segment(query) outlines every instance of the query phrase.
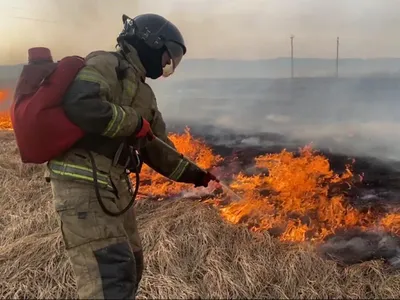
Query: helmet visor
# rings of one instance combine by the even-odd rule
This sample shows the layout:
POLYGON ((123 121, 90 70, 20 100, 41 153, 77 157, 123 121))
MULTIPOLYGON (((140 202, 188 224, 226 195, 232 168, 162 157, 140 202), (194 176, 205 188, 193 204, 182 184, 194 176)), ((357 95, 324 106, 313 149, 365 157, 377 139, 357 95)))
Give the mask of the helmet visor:
POLYGON ((166 77, 172 75, 180 63, 182 59, 184 54, 184 50, 182 46, 177 43, 170 41, 169 41, 165 43, 165 44, 167 51, 168 54, 171 60, 171 63, 166 65, 163 69, 163 76, 166 77))

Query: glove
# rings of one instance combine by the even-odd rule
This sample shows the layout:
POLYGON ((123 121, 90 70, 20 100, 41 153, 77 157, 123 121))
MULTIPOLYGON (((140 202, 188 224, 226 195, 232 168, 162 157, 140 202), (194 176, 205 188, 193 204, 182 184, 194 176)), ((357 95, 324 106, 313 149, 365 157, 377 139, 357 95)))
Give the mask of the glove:
POLYGON ((151 129, 151 125, 150 124, 146 119, 142 118, 141 119, 141 126, 140 130, 136 133, 135 137, 138 138, 142 138, 146 137, 150 140, 154 139, 154 135, 151 129))
POLYGON ((203 171, 201 169, 201 171, 197 177, 195 182, 194 183, 195 187, 201 187, 199 186, 208 187, 209 181, 214 181, 219 182, 219 181, 212 173, 203 171))

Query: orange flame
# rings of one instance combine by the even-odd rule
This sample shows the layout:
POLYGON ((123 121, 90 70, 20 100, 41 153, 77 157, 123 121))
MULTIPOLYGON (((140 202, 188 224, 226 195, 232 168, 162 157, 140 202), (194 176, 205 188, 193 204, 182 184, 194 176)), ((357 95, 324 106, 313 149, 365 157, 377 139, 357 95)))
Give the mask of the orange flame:
MULTIPOLYGON (((0 110, 0 130, 8 130, 12 129, 12 125, 9 113, 7 112, 9 111, 5 111, 1 112, 0 110)), ((8 90, 0 90, 0 104, 6 101, 8 98, 10 94, 8 90)))
POLYGON ((9 92, 6 90, 0 90, 0 103, 5 102, 7 99, 9 95, 9 92))
MULTIPOLYGON (((331 169, 328 159, 312 150, 310 145, 300 149, 299 156, 285 150, 276 154, 268 154, 255 158, 256 167, 262 169, 268 169, 268 175, 264 174, 250 176, 240 173, 236 175, 230 186, 235 192, 241 195, 242 201, 226 203, 221 195, 205 202, 213 204, 225 220, 234 224, 244 224, 253 231, 259 232, 267 230, 272 234, 278 236, 280 240, 300 242, 305 240, 318 241, 340 229, 344 229, 356 226, 365 229, 373 227, 379 227, 400 235, 400 214, 393 213, 382 216, 375 215, 371 212, 360 212, 346 204, 343 187, 351 188, 353 176, 350 165, 346 166, 344 174, 335 174, 331 169)), ((197 191, 191 185, 173 182, 144 165, 141 175, 142 183, 140 191, 140 198, 157 198, 161 199, 180 194, 185 191, 197 191)), ((222 157, 213 154, 212 150, 203 141, 193 138, 188 127, 183 134, 170 134, 169 137, 176 146, 177 150, 191 159, 203 168, 209 169, 223 161, 222 157)), ((0 113, 0 129, 12 129, 8 113, 0 113)))
MULTIPOLYGON (((309 145, 301 149, 298 156, 285 150, 276 154, 268 154, 255 158, 256 167, 262 169, 268 169, 269 174, 248 176, 243 173, 237 174, 230 186, 233 190, 242 196, 241 201, 224 204, 220 196, 204 202, 213 204, 225 220, 234 224, 243 224, 255 232, 267 230, 283 241, 320 241, 328 235, 333 234, 339 229, 344 229, 357 226, 362 229, 378 226, 400 234, 400 215, 390 214, 383 216, 374 215, 370 212, 360 212, 346 203, 345 196, 341 191, 345 188, 351 188, 354 177, 350 165, 347 165, 343 174, 335 174, 331 169, 328 159, 312 150, 309 145)), ((171 134, 170 137, 179 151, 186 155, 204 168, 209 168, 222 161, 221 157, 215 156, 206 144, 192 137, 188 128, 183 135, 171 134)), ((147 182, 141 190, 144 198, 151 197, 166 198, 180 193, 186 190, 194 190, 191 185, 173 183, 146 166, 142 174, 143 182, 147 182)))
POLYGON ((381 223, 382 227, 387 230, 392 232, 398 235, 400 235, 400 214, 396 213, 390 213, 392 214, 387 214, 383 219, 382 217, 381 223))
MULTIPOLYGON (((223 159, 221 157, 213 154, 211 149, 202 141, 195 139, 191 136, 189 128, 186 128, 185 132, 181 135, 171 133, 169 137, 176 147, 178 151, 190 159, 204 169, 208 169, 214 166, 223 159)), ((143 183, 140 192, 147 197, 164 198, 168 197, 172 195, 176 195, 185 190, 190 189, 191 185, 181 183, 173 182, 150 168, 145 164, 140 175, 143 183)))
POLYGON ((280 239, 292 241, 319 240, 334 232, 338 228, 360 225, 358 221, 363 217, 351 207, 346 207, 343 195, 330 195, 330 186, 337 184, 349 184, 353 176, 350 166, 346 166, 346 171, 341 175, 335 174, 330 168, 328 160, 323 156, 312 151, 311 147, 307 146, 300 150, 300 154, 297 158, 293 153, 284 150, 277 154, 268 154, 255 159, 256 167, 269 170, 269 175, 246 176, 240 173, 230 186, 243 196, 243 200, 239 202, 230 204, 221 209, 222 216, 234 223, 244 223, 254 231, 269 230, 273 232, 279 232, 280 239))
POLYGON ((12 130, 12 125, 9 113, 7 112, 0 112, 0 130, 12 130))

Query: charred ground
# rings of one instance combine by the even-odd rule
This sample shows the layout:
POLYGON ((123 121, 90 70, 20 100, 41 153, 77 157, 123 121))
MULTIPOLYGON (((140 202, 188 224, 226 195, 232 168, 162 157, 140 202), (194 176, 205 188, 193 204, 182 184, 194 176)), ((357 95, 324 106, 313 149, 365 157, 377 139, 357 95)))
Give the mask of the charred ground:
MULTIPOLYGON (((144 246, 147 266, 139 294, 141 298, 335 298, 398 298, 400 294, 400 273, 389 268, 385 262, 376 260, 350 266, 345 268, 320 256, 315 247, 307 243, 282 243, 265 233, 253 233, 243 226, 227 224, 215 209, 198 201, 166 200, 162 201, 137 201, 138 219, 144 246)), ((65 255, 53 209, 49 187, 42 178, 43 167, 21 165, 12 132, 2 132, 0 138, 0 176, 1 186, 0 205, 2 212, 0 227, 2 234, 0 240, 0 294, 2 298, 70 298, 76 296, 71 268, 65 255)), ((356 188, 348 198, 359 204, 364 194, 376 195, 380 200, 373 201, 368 198, 365 203, 395 203, 395 196, 389 196, 396 188, 397 173, 392 166, 366 158, 356 158, 355 172, 365 172, 365 181, 356 188)), ((225 156, 231 156, 237 167, 251 171, 251 161, 253 156, 270 151, 279 151, 283 147, 289 148, 285 142, 276 142, 282 137, 274 136, 275 141, 270 148, 245 145, 234 141, 250 138, 239 136, 217 143, 215 134, 204 138, 213 145, 215 151, 225 156)), ((375 255, 382 239, 375 236, 361 240, 376 241, 372 247, 361 249, 369 251, 365 259, 380 258, 375 255)), ((350 158, 327 153, 333 166, 340 169, 350 158)), ((358 253, 359 242, 351 242, 352 237, 360 238, 358 233, 349 237, 341 237, 341 243, 358 253)), ((356 262, 350 258, 347 263, 356 262)))
MULTIPOLYGON (((340 190, 348 194, 347 199, 355 206, 360 209, 385 207, 392 209, 398 206, 400 209, 400 161, 386 160, 364 155, 347 154, 327 148, 320 147, 316 150, 326 157, 329 161, 331 169, 338 174, 344 172, 346 164, 351 164, 354 174, 361 175, 363 180, 357 180, 351 190, 340 190)), ((224 164, 228 165, 232 168, 231 172, 235 173, 240 171, 251 172, 255 157, 268 153, 278 153, 285 149, 298 155, 300 147, 304 147, 304 141, 289 139, 282 135, 275 133, 237 133, 233 130, 217 128, 212 126, 202 126, 197 124, 190 127, 190 131, 193 136, 199 139, 204 140, 206 144, 210 145, 214 152, 226 158, 224 164)), ((169 127, 170 131, 182 133, 185 129, 185 125, 178 123, 169 127)))

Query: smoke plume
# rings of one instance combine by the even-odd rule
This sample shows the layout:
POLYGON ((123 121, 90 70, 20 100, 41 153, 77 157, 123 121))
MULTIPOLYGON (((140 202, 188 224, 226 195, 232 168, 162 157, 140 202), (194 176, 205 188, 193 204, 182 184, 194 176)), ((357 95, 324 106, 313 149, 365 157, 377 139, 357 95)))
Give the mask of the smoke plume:
POLYGON ((3 43, 0 47, 0 63, 19 63, 25 60, 27 48, 39 44, 51 47, 56 56, 64 56, 73 52, 83 55, 94 49, 113 48, 116 36, 122 28, 121 17, 123 13, 133 16, 146 12, 155 12, 166 16, 181 28, 188 44, 188 57, 197 58, 211 57, 216 58, 251 59, 272 58, 290 55, 289 38, 290 34, 295 34, 295 56, 300 57, 335 57, 335 44, 337 35, 341 37, 342 45, 341 51, 342 57, 396 57, 400 50, 400 41, 391 37, 396 35, 400 22, 396 13, 400 7, 399 1, 387 0, 383 2, 372 0, 355 0, 350 2, 345 0, 327 1, 252 0, 251 4, 246 0, 221 0, 217 1, 205 0, 118 0, 39 0, 35 1, 17 0, 10 4, 3 3, 0 12, 3 43))

